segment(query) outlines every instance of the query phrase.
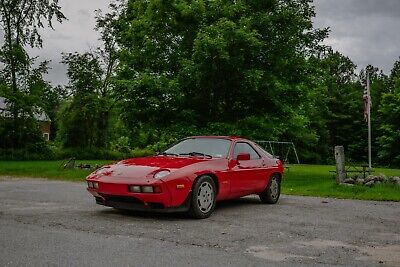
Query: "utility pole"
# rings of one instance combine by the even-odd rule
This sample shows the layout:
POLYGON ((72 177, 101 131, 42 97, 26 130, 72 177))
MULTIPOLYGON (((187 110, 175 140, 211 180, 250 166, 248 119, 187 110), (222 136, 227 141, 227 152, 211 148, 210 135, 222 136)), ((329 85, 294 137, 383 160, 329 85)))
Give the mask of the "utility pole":
POLYGON ((369 168, 369 174, 371 174, 372 168, 372 160, 371 141, 371 107, 372 101, 371 103, 370 84, 370 75, 368 70, 366 70, 367 76, 367 84, 368 102, 368 143, 368 150, 369 168))

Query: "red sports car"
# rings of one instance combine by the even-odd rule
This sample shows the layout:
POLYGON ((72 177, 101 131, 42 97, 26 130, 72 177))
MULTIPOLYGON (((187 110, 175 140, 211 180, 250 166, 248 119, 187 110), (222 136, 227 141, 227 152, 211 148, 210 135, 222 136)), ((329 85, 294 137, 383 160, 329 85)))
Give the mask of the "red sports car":
POLYGON ((89 175, 86 179, 88 184, 88 190, 95 198, 97 204, 112 207, 123 210, 136 210, 145 211, 149 210, 174 212, 179 211, 188 211, 194 218, 206 218, 210 216, 216 205, 216 201, 237 198, 252 194, 258 194, 262 203, 276 204, 280 195, 281 180, 283 175, 283 164, 279 159, 275 158, 252 141, 237 137, 208 136, 186 138, 163 152, 154 156, 124 160, 115 164, 105 166, 89 175))

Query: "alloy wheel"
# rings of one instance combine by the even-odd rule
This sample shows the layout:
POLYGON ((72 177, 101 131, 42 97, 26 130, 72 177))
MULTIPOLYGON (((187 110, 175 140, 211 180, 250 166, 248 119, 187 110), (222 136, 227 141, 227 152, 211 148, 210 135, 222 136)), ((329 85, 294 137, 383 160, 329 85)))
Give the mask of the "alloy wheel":
POLYGON ((206 213, 210 211, 212 209, 214 202, 214 191, 212 186, 208 181, 204 181, 199 187, 199 188, 197 196, 197 201, 199 208, 200 209, 202 213, 206 213))

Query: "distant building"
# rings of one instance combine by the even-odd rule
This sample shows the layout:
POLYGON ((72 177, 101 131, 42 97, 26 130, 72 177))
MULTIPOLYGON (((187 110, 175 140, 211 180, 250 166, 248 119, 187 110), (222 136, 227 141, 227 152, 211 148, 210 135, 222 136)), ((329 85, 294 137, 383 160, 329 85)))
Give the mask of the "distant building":
MULTIPOLYGON (((35 119, 38 121, 40 128, 41 131, 44 139, 48 141, 50 137, 51 127, 51 121, 47 114, 45 112, 41 111, 34 114, 35 119)), ((7 98, 1 97, 0 98, 0 117, 6 118, 11 116, 6 99, 7 98)))

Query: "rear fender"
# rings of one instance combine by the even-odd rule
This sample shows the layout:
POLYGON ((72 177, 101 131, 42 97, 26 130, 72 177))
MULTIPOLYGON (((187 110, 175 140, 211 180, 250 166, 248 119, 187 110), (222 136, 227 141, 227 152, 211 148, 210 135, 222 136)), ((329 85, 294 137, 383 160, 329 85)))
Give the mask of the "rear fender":
POLYGON ((267 188, 271 178, 273 175, 277 175, 279 176, 279 180, 281 183, 282 177, 282 173, 281 173, 277 171, 273 171, 269 176, 267 180, 266 181, 264 188, 264 190, 267 188))

